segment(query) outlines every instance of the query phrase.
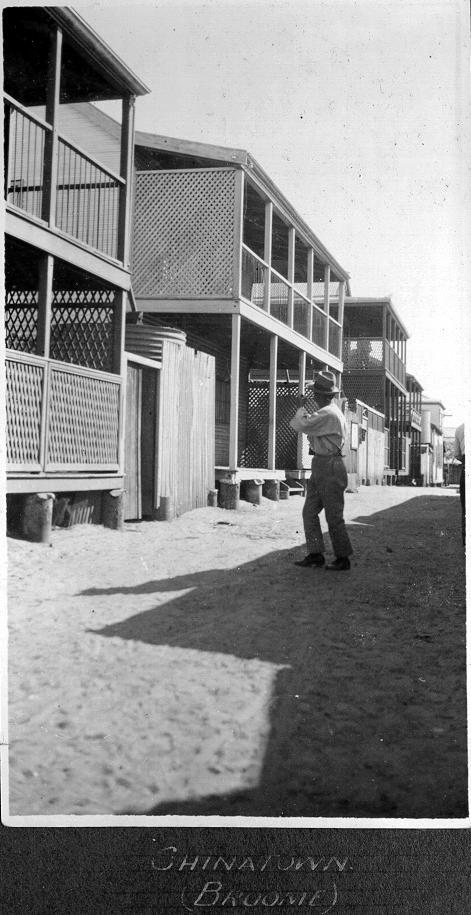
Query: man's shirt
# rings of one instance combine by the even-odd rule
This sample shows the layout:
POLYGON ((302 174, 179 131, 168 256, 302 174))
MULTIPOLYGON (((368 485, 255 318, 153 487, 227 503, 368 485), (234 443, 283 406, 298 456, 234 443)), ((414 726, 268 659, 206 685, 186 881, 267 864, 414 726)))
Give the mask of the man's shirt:
POLYGON ((346 435, 346 423, 345 418, 336 403, 333 402, 310 415, 304 407, 299 408, 289 425, 296 431, 306 433, 312 450, 317 455, 340 454, 346 435))
POLYGON ((464 422, 455 430, 454 453, 456 458, 459 460, 465 455, 465 443, 464 422))

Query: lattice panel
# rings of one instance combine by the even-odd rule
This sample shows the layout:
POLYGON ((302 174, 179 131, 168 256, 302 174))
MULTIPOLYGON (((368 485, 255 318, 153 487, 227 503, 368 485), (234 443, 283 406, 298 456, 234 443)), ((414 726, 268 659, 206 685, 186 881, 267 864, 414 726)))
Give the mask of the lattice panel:
POLYGON ((6 409, 7 431, 7 465, 23 465, 28 468, 39 466, 40 455, 41 408, 44 367, 37 365, 32 365, 6 359, 6 409))
POLYGON ((359 338, 354 339, 346 338, 343 342, 343 354, 344 370, 346 371, 377 369, 383 367, 383 361, 384 355, 383 342, 381 339, 359 338))
POLYGON ((162 172, 142 172, 137 174, 134 217, 133 270, 133 287, 137 296, 182 296, 231 295, 233 290, 234 225, 235 203, 235 171, 226 169, 212 170, 162 172))
POLYGON ((38 310, 38 292, 33 290, 11 289, 6 292, 5 315, 5 344, 8 349, 34 354, 36 351, 38 310))
POLYGON ((365 374, 364 376, 344 373, 342 377, 342 385, 345 395, 350 402, 357 399, 379 411, 384 411, 384 378, 381 376, 365 374))
POLYGON ((282 469, 294 469, 297 465, 297 433, 289 427, 289 423, 297 409, 296 398, 298 394, 298 384, 293 384, 277 385, 276 422, 276 467, 282 469))
POLYGON ((52 309, 50 354, 53 359, 86 367, 107 371, 112 370, 113 350, 114 289, 99 289, 97 290, 55 290, 52 309))
MULTIPOLYGON (((253 382, 249 384, 246 446, 240 458, 240 466, 262 468, 267 466, 268 458, 268 430, 269 386, 267 382, 253 382)), ((297 465, 297 433, 292 430, 289 424, 297 409, 296 399, 298 395, 298 383, 293 383, 277 384, 276 409, 276 429, 275 464, 277 469, 293 470, 297 465)), ((311 395, 307 402, 307 409, 314 409, 314 401, 311 395)))
POLYGON ((240 466, 245 467, 263 468, 267 466, 268 460, 268 385, 263 382, 251 382, 248 387, 248 403, 246 445, 239 459, 240 466))
POLYGON ((81 467, 97 466, 101 469, 115 467, 118 461, 119 396, 120 385, 104 379, 92 378, 63 371, 51 370, 50 394, 49 431, 47 450, 46 471, 53 465, 66 467, 70 465, 81 467))

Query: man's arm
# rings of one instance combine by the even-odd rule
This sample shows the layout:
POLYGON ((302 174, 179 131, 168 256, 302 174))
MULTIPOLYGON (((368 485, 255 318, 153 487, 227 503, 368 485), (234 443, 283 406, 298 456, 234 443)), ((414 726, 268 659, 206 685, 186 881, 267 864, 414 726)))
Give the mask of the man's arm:
POLYGON ((327 432, 336 430, 331 428, 332 424, 331 418, 324 413, 316 412, 309 414, 304 407, 300 407, 293 418, 290 422, 290 426, 296 431, 308 434, 312 432, 327 432))

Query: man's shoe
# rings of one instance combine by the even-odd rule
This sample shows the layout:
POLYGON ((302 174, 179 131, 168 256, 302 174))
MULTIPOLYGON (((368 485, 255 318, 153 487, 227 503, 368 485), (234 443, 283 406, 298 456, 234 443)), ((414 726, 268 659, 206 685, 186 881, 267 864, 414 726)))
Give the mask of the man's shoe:
POLYGON ((335 571, 350 570, 350 561, 348 557, 337 557, 334 562, 326 566, 326 570, 335 571))
POLYGON ((325 559, 323 553, 311 553, 304 557, 304 559, 295 562, 294 564, 301 567, 322 567, 325 563, 325 559))

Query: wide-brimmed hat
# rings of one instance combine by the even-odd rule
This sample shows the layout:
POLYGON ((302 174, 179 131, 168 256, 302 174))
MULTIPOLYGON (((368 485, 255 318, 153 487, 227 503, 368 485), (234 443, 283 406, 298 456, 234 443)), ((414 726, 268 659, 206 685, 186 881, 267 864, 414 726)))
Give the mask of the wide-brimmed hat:
POLYGON ((339 389, 336 383, 335 375, 331 372, 326 370, 324 371, 320 371, 315 375, 313 383, 310 387, 313 392, 316 393, 329 395, 339 393, 339 389))

